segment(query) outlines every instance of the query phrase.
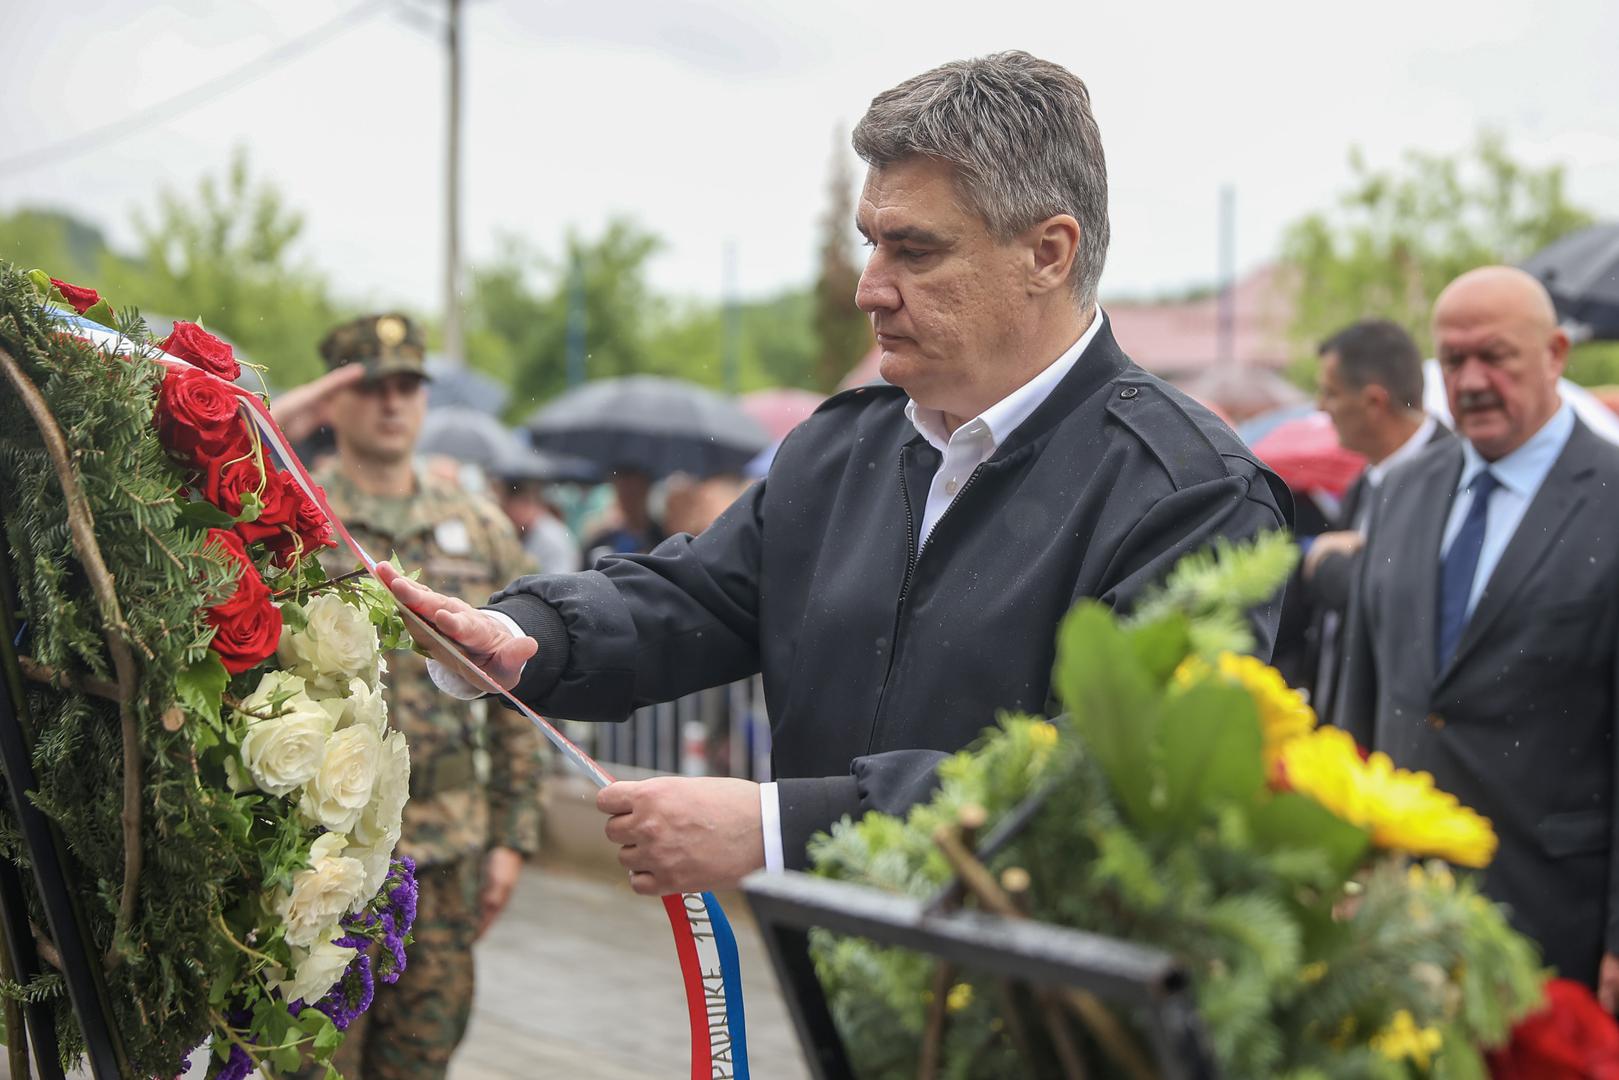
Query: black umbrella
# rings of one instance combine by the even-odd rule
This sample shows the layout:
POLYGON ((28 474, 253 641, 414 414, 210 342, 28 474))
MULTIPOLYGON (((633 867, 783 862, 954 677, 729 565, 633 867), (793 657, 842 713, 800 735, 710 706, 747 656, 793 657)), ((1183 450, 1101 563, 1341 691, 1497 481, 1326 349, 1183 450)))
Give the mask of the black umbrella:
POLYGON ((600 471, 587 461, 540 452, 530 447, 492 416, 466 405, 429 410, 424 420, 417 446, 418 452, 427 455, 441 455, 479 466, 492 475, 506 478, 557 481, 595 482, 600 479, 600 471))
POLYGON ((740 473, 749 460, 771 443, 768 433, 730 398, 684 380, 647 375, 594 381, 565 393, 539 409, 525 422, 536 448, 583 457, 607 468, 637 469, 656 478, 680 471, 702 477, 725 473, 740 473))
POLYGON ((1594 226, 1565 235, 1524 262, 1521 267, 1543 281, 1552 297, 1561 319, 1577 324, 1584 335, 1598 340, 1619 340, 1619 222, 1594 226))
POLYGON ((510 396, 510 390, 495 378, 464 366, 450 363, 441 357, 430 357, 425 364, 430 380, 428 387, 428 404, 430 409, 457 406, 463 406, 493 415, 503 413, 510 396))

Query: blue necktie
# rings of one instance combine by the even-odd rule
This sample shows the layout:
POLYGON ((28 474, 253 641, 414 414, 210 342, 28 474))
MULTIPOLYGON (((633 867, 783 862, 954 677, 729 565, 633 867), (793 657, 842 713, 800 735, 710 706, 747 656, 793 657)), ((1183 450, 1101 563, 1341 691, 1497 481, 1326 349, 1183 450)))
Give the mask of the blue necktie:
POLYGON ((1438 670, 1443 671, 1452 659, 1467 621, 1467 609, 1485 536, 1489 498, 1499 486, 1499 480, 1487 469, 1476 477, 1470 486, 1472 499, 1463 522, 1442 561, 1438 605, 1437 650, 1438 670))

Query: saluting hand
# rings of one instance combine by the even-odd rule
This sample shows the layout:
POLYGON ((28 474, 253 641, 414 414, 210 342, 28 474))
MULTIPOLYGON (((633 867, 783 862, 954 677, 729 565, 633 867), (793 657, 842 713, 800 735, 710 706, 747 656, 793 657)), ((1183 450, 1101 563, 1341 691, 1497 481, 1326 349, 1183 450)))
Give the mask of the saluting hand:
MULTIPOLYGON (((378 563, 378 573, 395 597, 406 609, 458 645, 479 668, 504 689, 510 690, 518 683, 524 666, 537 652, 538 643, 526 636, 513 635, 502 622, 460 599, 440 594, 404 577, 390 564, 378 563)), ((436 660, 461 674, 476 686, 484 685, 477 672, 470 672, 454 655, 443 649, 424 634, 418 641, 436 660)))
POLYGON ((270 405, 271 414, 288 438, 296 443, 312 434, 327 421, 327 401, 338 390, 357 384, 365 377, 364 365, 357 363, 343 365, 308 383, 295 387, 275 396, 270 405))
POLYGON ((630 873, 631 888, 645 896, 729 888, 765 864, 758 783, 746 780, 714 777, 657 777, 645 781, 618 781, 597 792, 597 808, 610 816, 606 826, 607 839, 621 846, 619 861, 630 873))

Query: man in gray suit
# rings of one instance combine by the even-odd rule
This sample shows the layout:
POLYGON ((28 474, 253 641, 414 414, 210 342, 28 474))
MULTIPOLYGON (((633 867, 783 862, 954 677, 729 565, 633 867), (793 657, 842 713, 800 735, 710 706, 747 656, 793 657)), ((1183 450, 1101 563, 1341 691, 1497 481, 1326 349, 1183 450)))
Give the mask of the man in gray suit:
POLYGON ((1431 442, 1451 437, 1448 429, 1423 411, 1422 353, 1408 331, 1390 320, 1361 320, 1335 333, 1319 347, 1317 405, 1330 418, 1343 447, 1366 456, 1367 466, 1346 492, 1334 529, 1300 542, 1305 551, 1297 576, 1296 600, 1309 608, 1311 619, 1307 656, 1314 664, 1311 698, 1323 721, 1328 721, 1340 675, 1342 623, 1358 571, 1370 511, 1385 475, 1420 454, 1431 442))
POLYGON ((1610 857, 1615 849, 1616 691, 1619 639, 1619 451, 1583 426, 1556 392, 1569 347, 1543 286, 1516 268, 1487 267, 1462 275, 1441 294, 1434 311, 1435 344, 1460 438, 1437 444, 1387 478, 1377 497, 1346 639, 1344 684, 1335 717, 1367 748, 1387 752, 1400 767, 1431 772, 1437 784, 1492 819, 1501 847, 1483 880, 1487 894, 1509 906, 1515 925, 1540 943, 1547 963, 1597 990, 1610 1012, 1619 1002, 1619 874, 1610 857))

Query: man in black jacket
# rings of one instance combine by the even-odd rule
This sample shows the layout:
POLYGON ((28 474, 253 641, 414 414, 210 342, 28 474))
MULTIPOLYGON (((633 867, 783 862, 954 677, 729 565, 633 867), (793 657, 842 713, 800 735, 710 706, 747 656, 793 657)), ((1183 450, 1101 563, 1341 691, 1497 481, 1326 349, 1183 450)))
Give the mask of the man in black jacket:
MULTIPOLYGON (((608 786, 597 799, 637 892, 664 893, 727 885, 760 866, 804 866, 808 838, 843 817, 874 809, 900 811, 929 793, 937 763, 992 724, 997 709, 1046 709, 1057 623, 1075 601, 1089 596, 1125 608, 1181 558, 1221 537, 1236 539, 1287 526, 1285 489, 1213 415, 1133 365, 1115 343, 1095 299, 1108 241, 1104 155, 1084 84, 1064 68, 1015 52, 941 66, 879 96, 856 129, 853 143, 869 168, 856 219, 872 250, 855 298, 872 319, 888 384, 838 394, 785 440, 769 473, 699 537, 674 536, 649 555, 606 559, 585 574, 520 579, 479 612, 398 579, 395 594, 465 645, 491 675, 543 712, 591 720, 621 720, 635 707, 762 672, 773 729, 775 785, 720 778, 663 778, 608 786)), ((1275 610, 1255 616, 1267 656, 1275 610)))

